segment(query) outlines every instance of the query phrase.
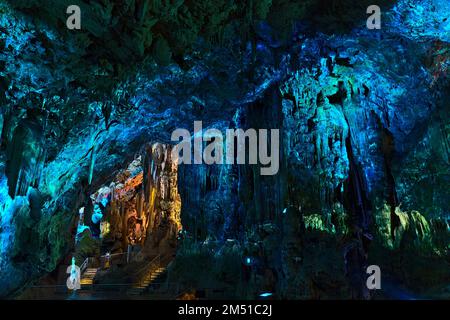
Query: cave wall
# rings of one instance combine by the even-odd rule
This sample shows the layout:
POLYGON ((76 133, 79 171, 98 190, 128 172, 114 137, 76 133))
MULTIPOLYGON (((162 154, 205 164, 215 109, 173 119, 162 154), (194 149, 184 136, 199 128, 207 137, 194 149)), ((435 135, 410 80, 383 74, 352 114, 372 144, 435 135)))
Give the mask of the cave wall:
POLYGON ((234 165, 183 165, 177 175, 182 205, 183 237, 171 277, 189 285, 213 285, 231 287, 236 297, 255 297, 255 292, 276 291, 280 297, 297 298, 368 297, 362 286, 365 265, 373 263, 415 290, 422 291, 449 282, 448 263, 448 91, 449 42, 448 1, 440 0, 400 1, 383 6, 385 31, 374 33, 363 28, 365 16, 354 20, 367 1, 354 6, 348 1, 336 1, 324 11, 322 1, 273 0, 241 4, 219 1, 176 1, 169 8, 146 1, 101 2, 91 1, 97 9, 89 12, 85 32, 73 37, 57 27, 65 21, 54 11, 64 7, 66 1, 4 1, 0 3, 0 130, 1 134, 0 159, 0 297, 9 296, 54 269, 73 248, 79 207, 116 172, 128 165, 145 142, 171 143, 170 134, 176 128, 192 128, 194 120, 202 120, 205 128, 279 128, 281 132, 280 173, 271 177, 260 177, 258 166, 234 165), (205 263, 211 268, 199 278, 192 270, 204 270, 205 263), (40 12, 32 19, 30 12, 40 12), (176 26, 169 33, 167 25, 176 26))
MULTIPOLYGON (((200 253, 206 247, 221 253, 233 243, 236 252, 233 265, 243 264, 247 256, 255 258, 255 273, 258 280, 250 285, 256 291, 272 290, 285 297, 348 298, 366 298, 371 295, 365 287, 366 269, 369 264, 376 264, 417 292, 448 282, 447 261, 448 227, 445 180, 448 134, 441 116, 447 113, 446 93, 448 89, 447 75, 440 74, 436 83, 436 64, 423 65, 423 59, 431 51, 440 50, 441 44, 434 42, 416 44, 416 40, 405 39, 400 45, 396 39, 385 39, 381 44, 370 34, 362 30, 363 40, 321 35, 303 42, 300 48, 293 48, 286 63, 288 71, 281 80, 268 86, 263 97, 252 103, 243 105, 225 128, 282 128, 281 172, 275 177, 259 177, 257 166, 240 165, 218 166, 183 166, 180 178, 183 211, 182 218, 196 250, 189 246, 187 255, 200 253), (419 271, 427 261, 433 261, 432 271, 422 277, 419 271), (435 181, 415 196, 428 178, 435 181)), ((218 267, 224 273, 214 278, 220 286, 245 283, 242 274, 231 274, 218 267)), ((255 59, 269 61, 274 57, 259 43, 261 50, 255 59)))

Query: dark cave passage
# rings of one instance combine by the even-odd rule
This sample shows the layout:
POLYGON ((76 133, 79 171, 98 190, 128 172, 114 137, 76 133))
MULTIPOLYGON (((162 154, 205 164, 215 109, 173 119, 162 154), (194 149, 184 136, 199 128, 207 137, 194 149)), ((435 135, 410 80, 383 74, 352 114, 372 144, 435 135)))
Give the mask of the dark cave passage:
POLYGON ((361 169, 357 163, 353 153, 352 144, 350 135, 348 135, 345 142, 349 163, 349 176, 344 185, 343 206, 348 213, 350 218, 349 225, 350 230, 348 242, 344 249, 346 275, 349 279, 351 289, 353 298, 360 299, 367 298, 369 293, 365 284, 365 273, 367 265, 368 247, 373 238, 369 232, 369 228, 372 219, 371 204, 368 197, 367 188, 361 169))

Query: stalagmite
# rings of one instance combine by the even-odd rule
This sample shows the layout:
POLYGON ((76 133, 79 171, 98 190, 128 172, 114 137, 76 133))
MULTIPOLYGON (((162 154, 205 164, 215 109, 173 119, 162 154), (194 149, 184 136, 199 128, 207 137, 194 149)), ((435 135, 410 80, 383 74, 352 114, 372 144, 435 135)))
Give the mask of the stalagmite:
POLYGON ((142 155, 143 179, 143 186, 145 198, 146 203, 147 202, 149 201, 150 193, 153 181, 152 173, 153 169, 153 160, 151 152, 151 147, 147 144, 144 149, 143 156, 142 155))

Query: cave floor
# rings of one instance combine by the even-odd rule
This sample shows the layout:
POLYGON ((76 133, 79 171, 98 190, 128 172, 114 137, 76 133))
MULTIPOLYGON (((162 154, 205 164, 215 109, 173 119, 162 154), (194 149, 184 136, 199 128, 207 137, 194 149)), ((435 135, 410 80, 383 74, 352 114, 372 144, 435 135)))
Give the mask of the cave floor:
MULTIPOLYGON (((28 296, 26 299, 48 300, 174 300, 181 295, 178 291, 176 294, 173 290, 161 289, 157 291, 152 291, 148 290, 138 295, 130 294, 128 288, 121 288, 118 290, 105 290, 86 286, 80 290, 74 291, 60 290, 56 287, 50 287, 33 288, 33 297, 28 296)), ((416 294, 404 288, 399 282, 386 277, 383 281, 383 288, 382 293, 374 295, 374 300, 427 300, 435 298, 437 293, 431 294, 416 294)), ((442 288, 436 291, 442 291, 442 288)))

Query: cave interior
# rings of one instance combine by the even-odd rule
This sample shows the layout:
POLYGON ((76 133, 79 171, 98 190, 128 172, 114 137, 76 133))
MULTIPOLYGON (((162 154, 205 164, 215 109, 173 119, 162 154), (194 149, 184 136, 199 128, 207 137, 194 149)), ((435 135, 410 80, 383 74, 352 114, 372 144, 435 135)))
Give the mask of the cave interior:
MULTIPOLYGON (((0 0, 0 298, 15 299, 450 299, 450 178, 449 173, 450 105, 450 2, 446 0, 379 0, 382 23, 379 31, 366 28, 368 0, 263 0, 259 1, 189 0, 78 0, 82 14, 80 31, 66 28, 68 0, 0 0), (177 129, 186 129, 194 142, 194 121, 202 121, 203 131, 279 129, 279 142, 272 134, 267 141, 278 143, 279 167, 275 175, 261 175, 262 164, 179 163, 172 134, 177 129), (367 267, 376 265, 382 272, 382 290, 371 290, 367 284, 367 267)), ((214 140, 200 142, 204 150, 214 140)))

